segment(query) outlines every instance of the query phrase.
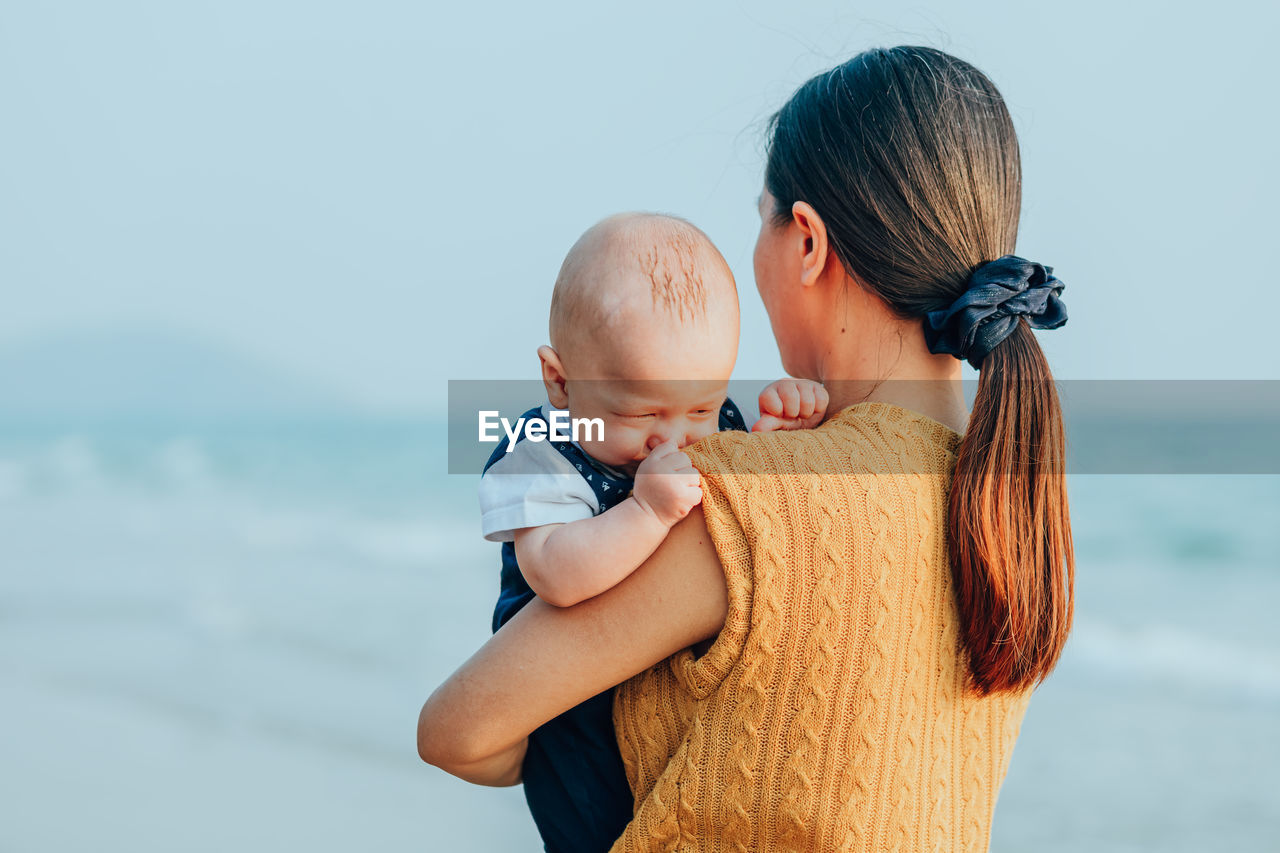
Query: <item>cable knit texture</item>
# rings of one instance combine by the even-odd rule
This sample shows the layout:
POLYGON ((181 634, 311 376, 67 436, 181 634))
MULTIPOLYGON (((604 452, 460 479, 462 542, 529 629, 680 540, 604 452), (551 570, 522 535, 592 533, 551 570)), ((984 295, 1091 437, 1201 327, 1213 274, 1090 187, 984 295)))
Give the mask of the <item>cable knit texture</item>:
POLYGON ((724 630, 701 658, 686 650, 621 685, 614 700, 614 724, 636 805, 635 816, 612 851, 986 851, 996 799, 1031 691, 981 698, 966 689, 967 667, 960 645, 946 546, 947 494, 960 436, 940 423, 895 406, 870 402, 845 409, 816 430, 760 434, 718 433, 687 450, 703 476, 703 514, 728 580, 729 610, 724 630))

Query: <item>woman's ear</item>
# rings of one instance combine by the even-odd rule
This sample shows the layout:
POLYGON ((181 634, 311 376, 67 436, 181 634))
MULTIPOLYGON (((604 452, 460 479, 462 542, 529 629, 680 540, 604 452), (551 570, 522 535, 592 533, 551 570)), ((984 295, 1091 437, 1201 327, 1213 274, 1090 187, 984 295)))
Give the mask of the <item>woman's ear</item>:
POLYGON ((565 371, 558 353, 551 346, 543 345, 537 351, 541 364, 541 372, 548 399, 552 406, 558 409, 566 409, 568 400, 565 371))
POLYGON ((829 246, 825 223, 811 205, 802 201, 796 201, 792 207, 793 220, 800 232, 803 242, 800 248, 801 256, 801 283, 807 287, 818 283, 826 269, 829 253, 829 246))

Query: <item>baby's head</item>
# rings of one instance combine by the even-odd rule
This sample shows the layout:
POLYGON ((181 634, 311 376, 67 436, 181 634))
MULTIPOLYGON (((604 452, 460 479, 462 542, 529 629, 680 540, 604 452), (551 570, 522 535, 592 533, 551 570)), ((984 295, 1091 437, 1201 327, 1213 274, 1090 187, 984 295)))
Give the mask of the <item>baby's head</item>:
POLYGON ((737 353, 739 318, 736 285, 726 262, 705 234, 681 218, 649 213, 630 213, 609 217, 588 230, 569 251, 556 282, 551 305, 550 345, 539 348, 543 378, 551 404, 578 418, 599 418, 604 422, 603 440, 584 443, 584 449, 600 462, 631 472, 655 446, 672 439, 681 447, 717 431, 719 415, 737 353))

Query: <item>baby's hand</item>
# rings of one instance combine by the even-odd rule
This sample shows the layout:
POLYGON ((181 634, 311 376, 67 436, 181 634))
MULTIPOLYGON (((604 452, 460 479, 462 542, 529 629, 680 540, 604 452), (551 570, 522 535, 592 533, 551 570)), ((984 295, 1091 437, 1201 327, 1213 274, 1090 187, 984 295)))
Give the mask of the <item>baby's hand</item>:
POLYGON ((640 505, 668 528, 685 517, 702 499, 699 473, 692 465, 688 456, 679 450, 674 442, 668 441, 657 447, 641 462, 636 474, 633 496, 640 505))
POLYGON ((809 380, 787 378, 773 382, 762 391, 759 397, 759 408, 762 416, 752 427, 753 432, 764 431, 806 429, 818 426, 824 418, 829 401, 828 391, 819 383, 809 380))

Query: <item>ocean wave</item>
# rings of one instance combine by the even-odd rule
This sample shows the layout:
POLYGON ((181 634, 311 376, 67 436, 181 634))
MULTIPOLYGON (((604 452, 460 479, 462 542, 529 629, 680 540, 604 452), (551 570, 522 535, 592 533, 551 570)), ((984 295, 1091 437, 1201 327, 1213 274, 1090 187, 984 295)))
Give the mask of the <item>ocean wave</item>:
POLYGON ((1065 658, 1097 671, 1127 677, 1137 676, 1199 688, 1211 687, 1270 701, 1280 701, 1280 651, 1258 646, 1248 646, 1194 633, 1170 625, 1148 625, 1128 628, 1077 619, 1065 658))
POLYGON ((99 493, 118 491, 180 492, 211 486, 218 482, 212 458, 201 439, 190 436, 177 436, 160 441, 136 444, 107 442, 85 435, 71 432, 21 447, 8 446, 0 457, 0 498, 14 499, 26 496, 99 493))
POLYGON ((457 521, 418 519, 388 519, 360 517, 340 512, 284 510, 264 511, 256 508, 253 512, 238 512, 232 522, 235 533, 241 543, 257 549, 289 551, 331 549, 384 563, 411 565, 423 565, 460 551, 464 543, 459 537, 457 521))
POLYGON ((25 495, 28 487, 27 480, 27 473, 25 467, 19 462, 0 458, 0 501, 9 500, 15 500, 25 495))
POLYGON ((39 500, 52 512, 116 516, 148 537, 179 536, 196 528, 221 530, 231 542, 264 551, 327 549, 384 563, 418 564, 454 551, 456 544, 480 537, 472 482, 431 473, 423 462, 431 443, 419 436, 395 434, 390 441, 382 433, 300 430, 277 435, 122 434, 58 433, 0 436, 0 499, 8 503, 39 500), (169 529, 155 519, 175 519, 169 529))
POLYGON ((155 450, 151 462, 158 474, 169 483, 180 488, 204 488, 212 486, 216 481, 213 462, 202 441, 192 436, 183 436, 166 441, 155 450))

